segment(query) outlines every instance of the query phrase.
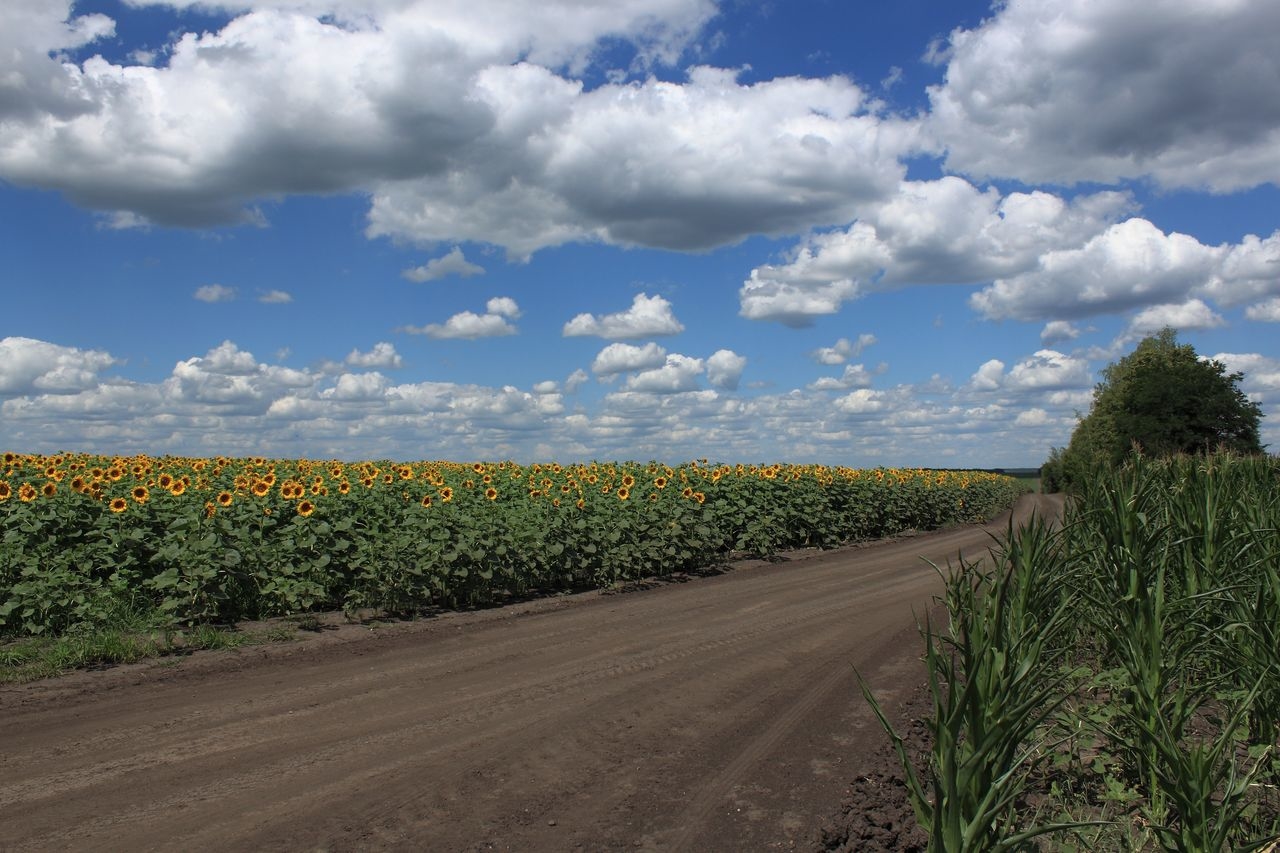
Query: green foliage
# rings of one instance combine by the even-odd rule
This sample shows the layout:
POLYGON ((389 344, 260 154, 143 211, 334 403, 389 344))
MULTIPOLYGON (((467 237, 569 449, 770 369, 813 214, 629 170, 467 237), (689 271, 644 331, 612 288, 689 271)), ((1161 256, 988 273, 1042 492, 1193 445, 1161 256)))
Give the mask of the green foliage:
POLYGON ((1248 399, 1238 386, 1242 373, 1227 373, 1223 363, 1199 358, 1193 346, 1178 343, 1175 332, 1168 328, 1141 341, 1133 352, 1104 369, 1102 382, 1096 386, 1091 411, 1078 424, 1066 449, 1054 449, 1047 463, 1046 491, 1080 487, 1099 470, 1118 467, 1135 450, 1149 457, 1165 457, 1178 454, 1203 454, 1223 450, 1243 455, 1263 452, 1259 434, 1260 407, 1248 399))
POLYGON ((934 851, 984 851, 1016 847, 1036 833, 1056 832, 1054 849, 1260 850, 1276 838, 1280 822, 1280 541, 1280 459, 1217 455, 1153 460, 1136 455, 1122 468, 1102 471, 1082 485, 1060 528, 1051 531, 1038 521, 1007 535, 987 568, 965 562, 946 580, 950 633, 923 629, 934 712, 925 722, 933 737, 931 780, 918 780, 908 765, 909 789, 934 851), (1106 824, 1086 832, 1081 824, 1106 824))
POLYGON ((818 547, 989 518, 1011 504, 1020 490, 1013 479, 984 473, 889 469, 869 471, 821 466, 606 463, 519 466, 513 463, 321 463, 305 460, 40 457, 7 453, 0 471, 0 638, 59 635, 112 624, 113 614, 125 606, 156 612, 171 627, 221 624, 326 609, 407 613, 440 607, 474 607, 530 593, 580 589, 704 568, 733 554, 768 555, 787 548, 818 547))

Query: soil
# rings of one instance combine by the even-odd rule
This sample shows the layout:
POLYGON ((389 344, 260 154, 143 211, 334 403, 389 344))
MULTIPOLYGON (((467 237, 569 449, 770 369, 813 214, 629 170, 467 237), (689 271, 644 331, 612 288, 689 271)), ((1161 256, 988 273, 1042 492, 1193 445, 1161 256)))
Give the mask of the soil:
MULTIPOLYGON (((0 689, 0 849, 25 850, 675 850, 910 849, 913 819, 893 752, 860 693, 854 670, 865 677, 899 729, 922 737, 921 644, 915 625, 942 586, 931 565, 984 554, 1008 517, 994 522, 833 551, 794 552, 779 560, 738 562, 723 573, 621 593, 585 593, 386 625, 332 623, 296 642, 186 656, 0 689)), ((1028 496, 1015 514, 1057 511, 1052 497, 1028 496)))

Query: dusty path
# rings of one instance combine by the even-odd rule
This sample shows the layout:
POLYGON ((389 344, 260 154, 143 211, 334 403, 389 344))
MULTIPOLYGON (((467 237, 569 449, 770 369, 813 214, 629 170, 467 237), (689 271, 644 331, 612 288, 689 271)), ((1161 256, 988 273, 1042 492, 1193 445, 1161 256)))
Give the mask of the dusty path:
MULTIPOLYGON (((861 548, 793 555, 793 559, 629 594, 573 596, 478 614, 459 614, 384 630, 344 629, 343 637, 85 674, 42 684, 0 689, 0 848, 104 850, 769 850, 806 846, 821 819, 838 807, 851 767, 881 738, 858 692, 852 668, 858 666, 889 705, 921 679, 913 612, 923 610, 940 585, 921 555, 943 564, 960 553, 982 555, 992 542, 983 527, 968 527, 861 548)), ((1051 498, 1028 497, 1017 512, 1056 510, 1051 498)))

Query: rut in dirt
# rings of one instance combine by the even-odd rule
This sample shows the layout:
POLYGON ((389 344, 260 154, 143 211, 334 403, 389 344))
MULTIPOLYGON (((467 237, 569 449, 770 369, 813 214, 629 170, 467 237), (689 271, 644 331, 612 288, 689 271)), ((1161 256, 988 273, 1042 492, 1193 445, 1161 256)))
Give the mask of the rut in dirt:
MULTIPOLYGON (((0 848, 28 850, 576 850, 762 850, 807 848, 885 739, 863 701, 853 673, 856 666, 888 708, 905 699, 923 679, 915 620, 942 587, 929 564, 984 554, 1008 517, 992 523, 830 552, 804 552, 777 563, 756 562, 718 576, 626 594, 587 594, 477 614, 455 614, 380 631, 346 627, 340 639, 202 656, 177 664, 162 662, 0 690, 0 848)), ((1052 497, 1028 496, 1015 513, 1056 512, 1052 497)))

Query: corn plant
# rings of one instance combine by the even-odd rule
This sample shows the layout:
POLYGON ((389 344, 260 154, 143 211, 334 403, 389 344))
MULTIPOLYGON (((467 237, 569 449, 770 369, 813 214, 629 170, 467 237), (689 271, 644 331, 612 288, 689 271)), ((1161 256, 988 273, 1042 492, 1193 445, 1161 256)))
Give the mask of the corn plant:
POLYGON ((1073 823, 1019 828, 1015 808, 1025 793, 1028 774, 1051 752, 1037 735, 1045 722, 1068 697, 1070 672, 1061 665, 1066 648, 1062 641, 1070 626, 1071 600, 1064 594, 1063 577, 1046 570, 1061 562, 1060 539, 1045 519, 1037 518, 1019 529, 1010 528, 1001 547, 993 551, 993 567, 961 558, 958 568, 945 575, 945 603, 951 625, 945 634, 938 633, 927 620, 921 630, 925 643, 925 661, 933 710, 926 723, 932 738, 929 792, 916 773, 903 744, 864 681, 861 688, 881 724, 890 734, 905 772, 914 809, 934 851, 994 851, 1014 849, 1037 836, 1085 824, 1073 823))

